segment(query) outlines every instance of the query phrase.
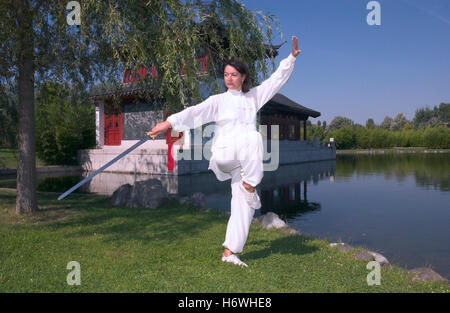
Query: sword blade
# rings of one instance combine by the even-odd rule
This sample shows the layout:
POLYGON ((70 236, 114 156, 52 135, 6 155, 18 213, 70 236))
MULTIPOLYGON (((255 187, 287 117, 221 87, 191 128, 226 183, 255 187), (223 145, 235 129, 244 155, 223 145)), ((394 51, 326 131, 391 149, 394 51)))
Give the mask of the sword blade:
POLYGON ((85 178, 58 197, 58 201, 64 198, 72 192, 84 184, 89 181, 95 176, 100 173, 108 167, 110 166, 127 154, 150 139, 147 135, 135 144, 120 154, 103 166, 87 177, 85 178))

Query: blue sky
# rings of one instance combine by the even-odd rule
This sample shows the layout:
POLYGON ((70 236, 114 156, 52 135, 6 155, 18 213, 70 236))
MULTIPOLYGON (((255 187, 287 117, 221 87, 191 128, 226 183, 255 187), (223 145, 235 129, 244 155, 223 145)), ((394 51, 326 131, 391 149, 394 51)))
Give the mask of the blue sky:
MULTIPOLYGON (((335 116, 345 116, 364 126, 368 118, 373 118, 376 124, 380 124, 386 115, 393 118, 401 111, 409 121, 413 118, 416 110, 420 108, 437 106, 442 102, 450 102, 450 0, 392 0, 378 1, 381 6, 381 25, 368 26, 366 19, 371 10, 365 9, 369 0, 241 0, 249 10, 258 9, 265 13, 272 13, 278 18, 282 32, 287 42, 280 50, 280 54, 275 61, 276 65, 291 52, 291 35, 296 35, 299 39, 299 46, 303 51, 297 59, 294 72, 286 85, 282 88, 281 93, 302 105, 321 112, 321 117, 309 119, 314 123, 325 120, 329 124, 335 116)), ((281 43, 281 39, 277 36, 274 40, 275 44, 281 43)))

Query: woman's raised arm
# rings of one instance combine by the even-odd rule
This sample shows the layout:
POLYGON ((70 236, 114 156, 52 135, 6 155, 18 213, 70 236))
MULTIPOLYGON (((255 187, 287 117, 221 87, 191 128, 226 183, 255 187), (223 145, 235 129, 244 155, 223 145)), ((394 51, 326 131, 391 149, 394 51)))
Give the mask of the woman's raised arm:
POLYGON ((260 85, 252 89, 251 92, 253 92, 256 99, 257 110, 261 109, 263 105, 269 101, 282 87, 288 80, 294 68, 296 58, 301 51, 298 48, 298 41, 297 37, 293 36, 292 39, 292 50, 288 57, 281 61, 279 66, 275 72, 266 80, 260 85))

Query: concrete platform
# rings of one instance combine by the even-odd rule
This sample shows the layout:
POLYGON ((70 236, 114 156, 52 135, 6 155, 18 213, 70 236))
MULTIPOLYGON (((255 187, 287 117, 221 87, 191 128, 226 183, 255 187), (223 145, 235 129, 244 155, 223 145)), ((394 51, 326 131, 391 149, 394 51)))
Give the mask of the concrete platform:
MULTIPOLYGON (((172 175, 176 176, 203 173, 208 172, 209 160, 211 153, 208 145, 196 145, 190 144, 178 145, 174 145, 172 152, 174 156, 174 168, 172 172, 167 170, 168 150, 167 145, 164 140, 156 140, 144 144, 133 151, 106 169, 104 172, 123 173, 167 175, 172 175), (177 153, 185 157, 177 157, 177 153)), ((264 149, 264 171, 268 172, 277 170, 279 166, 283 165, 336 159, 336 150, 333 142, 305 141, 295 141, 283 140, 281 141, 268 141, 264 149)), ((95 171, 132 145, 138 141, 128 141, 119 146, 106 146, 100 149, 79 150, 78 154, 79 164, 84 171, 95 171)))

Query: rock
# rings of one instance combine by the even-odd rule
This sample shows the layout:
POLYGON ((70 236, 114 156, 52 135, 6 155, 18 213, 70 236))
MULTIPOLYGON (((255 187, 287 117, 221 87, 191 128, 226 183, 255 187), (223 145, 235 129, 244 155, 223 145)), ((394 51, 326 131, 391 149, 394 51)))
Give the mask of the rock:
POLYGON ((206 208, 205 200, 205 196, 203 193, 199 192, 196 192, 191 195, 192 196, 187 197, 183 197, 179 199, 179 203, 182 204, 190 205, 204 209, 206 208))
POLYGON ((154 179, 150 179, 145 181, 136 182, 134 186, 127 184, 121 186, 113 193, 112 200, 113 205, 130 207, 131 208, 156 208, 160 206, 163 202, 168 200, 169 196, 166 189, 162 185, 161 181, 154 179))
POLYGON ((146 208, 156 208, 160 206, 168 197, 168 193, 166 189, 162 185, 161 181, 157 179, 148 179, 150 180, 136 182, 132 189, 130 203, 130 207, 135 208, 143 207, 146 208))
POLYGON ((430 268, 417 268, 410 270, 407 272, 415 274, 413 278, 412 277, 412 281, 448 281, 448 280, 444 278, 430 268))
POLYGON ((282 228, 281 231, 282 233, 296 235, 300 235, 300 232, 296 230, 289 226, 282 228))
POLYGON ((131 192, 133 187, 129 184, 121 185, 117 190, 116 189, 112 195, 112 204, 115 206, 127 206, 127 203, 129 203, 131 196, 131 192))
MULTIPOLYGON (((390 267, 390 264, 388 260, 382 255, 376 252, 370 251, 361 251, 363 252, 358 252, 355 254, 355 258, 359 260, 367 260, 365 261, 373 260, 377 262, 382 266, 390 267)), ((351 246, 344 243, 330 243, 331 248, 332 247, 336 247, 337 246, 340 251, 348 251, 356 248, 351 246)))
POLYGON ((260 216, 259 221, 260 219, 262 228, 266 229, 275 228, 281 228, 289 226, 282 220, 278 217, 278 215, 272 212, 268 212, 267 214, 260 216))
POLYGON ((112 204, 116 206, 124 206, 132 208, 157 208, 168 203, 168 202, 175 201, 181 204, 186 204, 201 208, 201 209, 206 210, 205 200, 205 196, 202 192, 197 192, 188 197, 184 197, 180 198, 177 194, 169 194, 159 179, 148 179, 150 180, 136 182, 134 186, 127 184, 121 186, 112 194, 112 204))
POLYGON ((360 251, 355 254, 355 259, 360 260, 367 261, 371 261, 375 259, 375 257, 373 255, 366 251, 360 251))
POLYGON ((179 203, 182 204, 187 204, 187 203, 189 199, 189 197, 187 196, 183 197, 182 196, 179 200, 179 203))
POLYGON ((380 254, 375 252, 369 251, 369 255, 370 254, 374 257, 376 262, 377 262, 382 266, 390 266, 390 264, 388 260, 384 256, 380 254))
POLYGON ((203 193, 199 192, 196 192, 192 194, 189 199, 188 202, 194 206, 202 208, 204 208, 206 207, 205 202, 205 196, 203 193))

